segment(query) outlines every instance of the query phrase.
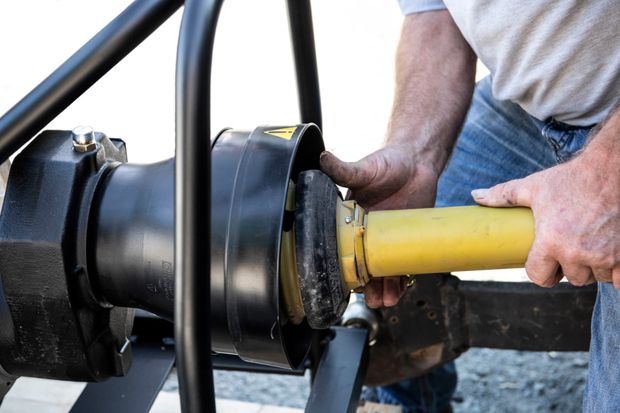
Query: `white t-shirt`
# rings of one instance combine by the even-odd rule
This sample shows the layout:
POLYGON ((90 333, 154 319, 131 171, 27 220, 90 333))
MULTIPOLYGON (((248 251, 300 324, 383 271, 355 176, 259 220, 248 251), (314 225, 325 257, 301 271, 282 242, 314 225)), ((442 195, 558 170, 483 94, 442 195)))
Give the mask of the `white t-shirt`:
POLYGON ((496 99, 514 101, 533 116, 541 120, 551 118, 576 126, 589 126, 602 122, 620 99, 620 0, 443 0, 398 0, 405 14, 443 9, 447 8, 465 38, 479 58, 489 69, 492 75, 493 93, 496 99))

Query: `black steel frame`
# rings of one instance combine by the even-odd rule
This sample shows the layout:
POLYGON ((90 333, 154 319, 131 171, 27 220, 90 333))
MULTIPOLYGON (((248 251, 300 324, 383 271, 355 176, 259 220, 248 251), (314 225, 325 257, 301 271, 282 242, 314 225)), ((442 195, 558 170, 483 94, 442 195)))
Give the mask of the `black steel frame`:
MULTIPOLYGON (((212 55, 216 27, 223 0, 186 0, 178 42, 176 81, 176 124, 175 263, 176 267, 175 328, 176 349, 182 408, 185 412, 215 412, 210 344, 209 301, 203 298, 210 296, 210 256, 202 252, 210 249, 210 82, 212 55)), ((26 96, 0 118, 0 163, 7 159, 104 75, 174 13, 184 2, 180 0, 136 0, 26 96)), ((301 117, 303 122, 313 122, 320 127, 322 119, 310 4, 309 0, 287 0, 298 87, 301 117)))

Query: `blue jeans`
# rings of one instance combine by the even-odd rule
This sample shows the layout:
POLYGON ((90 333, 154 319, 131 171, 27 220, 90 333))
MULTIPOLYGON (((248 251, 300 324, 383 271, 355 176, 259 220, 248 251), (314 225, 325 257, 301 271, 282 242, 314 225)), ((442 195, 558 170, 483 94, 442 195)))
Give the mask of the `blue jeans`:
MULTIPOLYGON (((492 97, 490 78, 486 78, 477 85, 467 117, 450 159, 439 181, 436 207, 474 204, 469 191, 478 188, 487 188, 499 183, 523 177, 566 161, 585 145, 591 128, 579 128, 560 123, 552 119, 541 121, 530 116, 517 105, 508 101, 498 101, 492 97)), ((589 377, 584 400, 584 410, 588 412, 620 412, 620 293, 610 284, 600 284, 592 322, 592 336, 589 377)), ((450 400, 456 388, 456 371, 452 362, 436 368, 425 376, 407 380, 391 385, 372 389, 371 394, 376 401, 401 405, 405 413, 438 413, 450 411, 450 400)))

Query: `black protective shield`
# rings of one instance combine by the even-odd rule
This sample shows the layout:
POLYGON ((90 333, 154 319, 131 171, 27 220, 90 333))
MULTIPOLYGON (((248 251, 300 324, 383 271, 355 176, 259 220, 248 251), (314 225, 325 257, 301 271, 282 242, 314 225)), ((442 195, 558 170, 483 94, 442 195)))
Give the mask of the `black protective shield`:
POLYGON ((321 133, 315 125, 305 124, 294 127, 259 127, 250 132, 228 130, 221 133, 212 145, 212 217, 211 278, 212 338, 214 351, 237 354, 245 360, 284 367, 295 367, 302 362, 309 348, 312 331, 305 322, 299 325, 289 323, 284 312, 280 310, 279 269, 279 257, 285 205, 289 179, 296 181, 301 170, 318 169, 320 154, 324 149, 321 133))

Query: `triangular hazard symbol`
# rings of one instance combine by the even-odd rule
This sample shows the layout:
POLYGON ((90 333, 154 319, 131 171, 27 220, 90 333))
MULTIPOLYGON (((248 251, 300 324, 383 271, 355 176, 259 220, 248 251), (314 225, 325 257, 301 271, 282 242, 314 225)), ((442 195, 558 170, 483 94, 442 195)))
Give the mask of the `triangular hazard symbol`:
POLYGON ((277 129, 273 130, 263 132, 267 134, 280 138, 288 140, 290 140, 296 129, 296 127, 288 127, 286 128, 277 129))

